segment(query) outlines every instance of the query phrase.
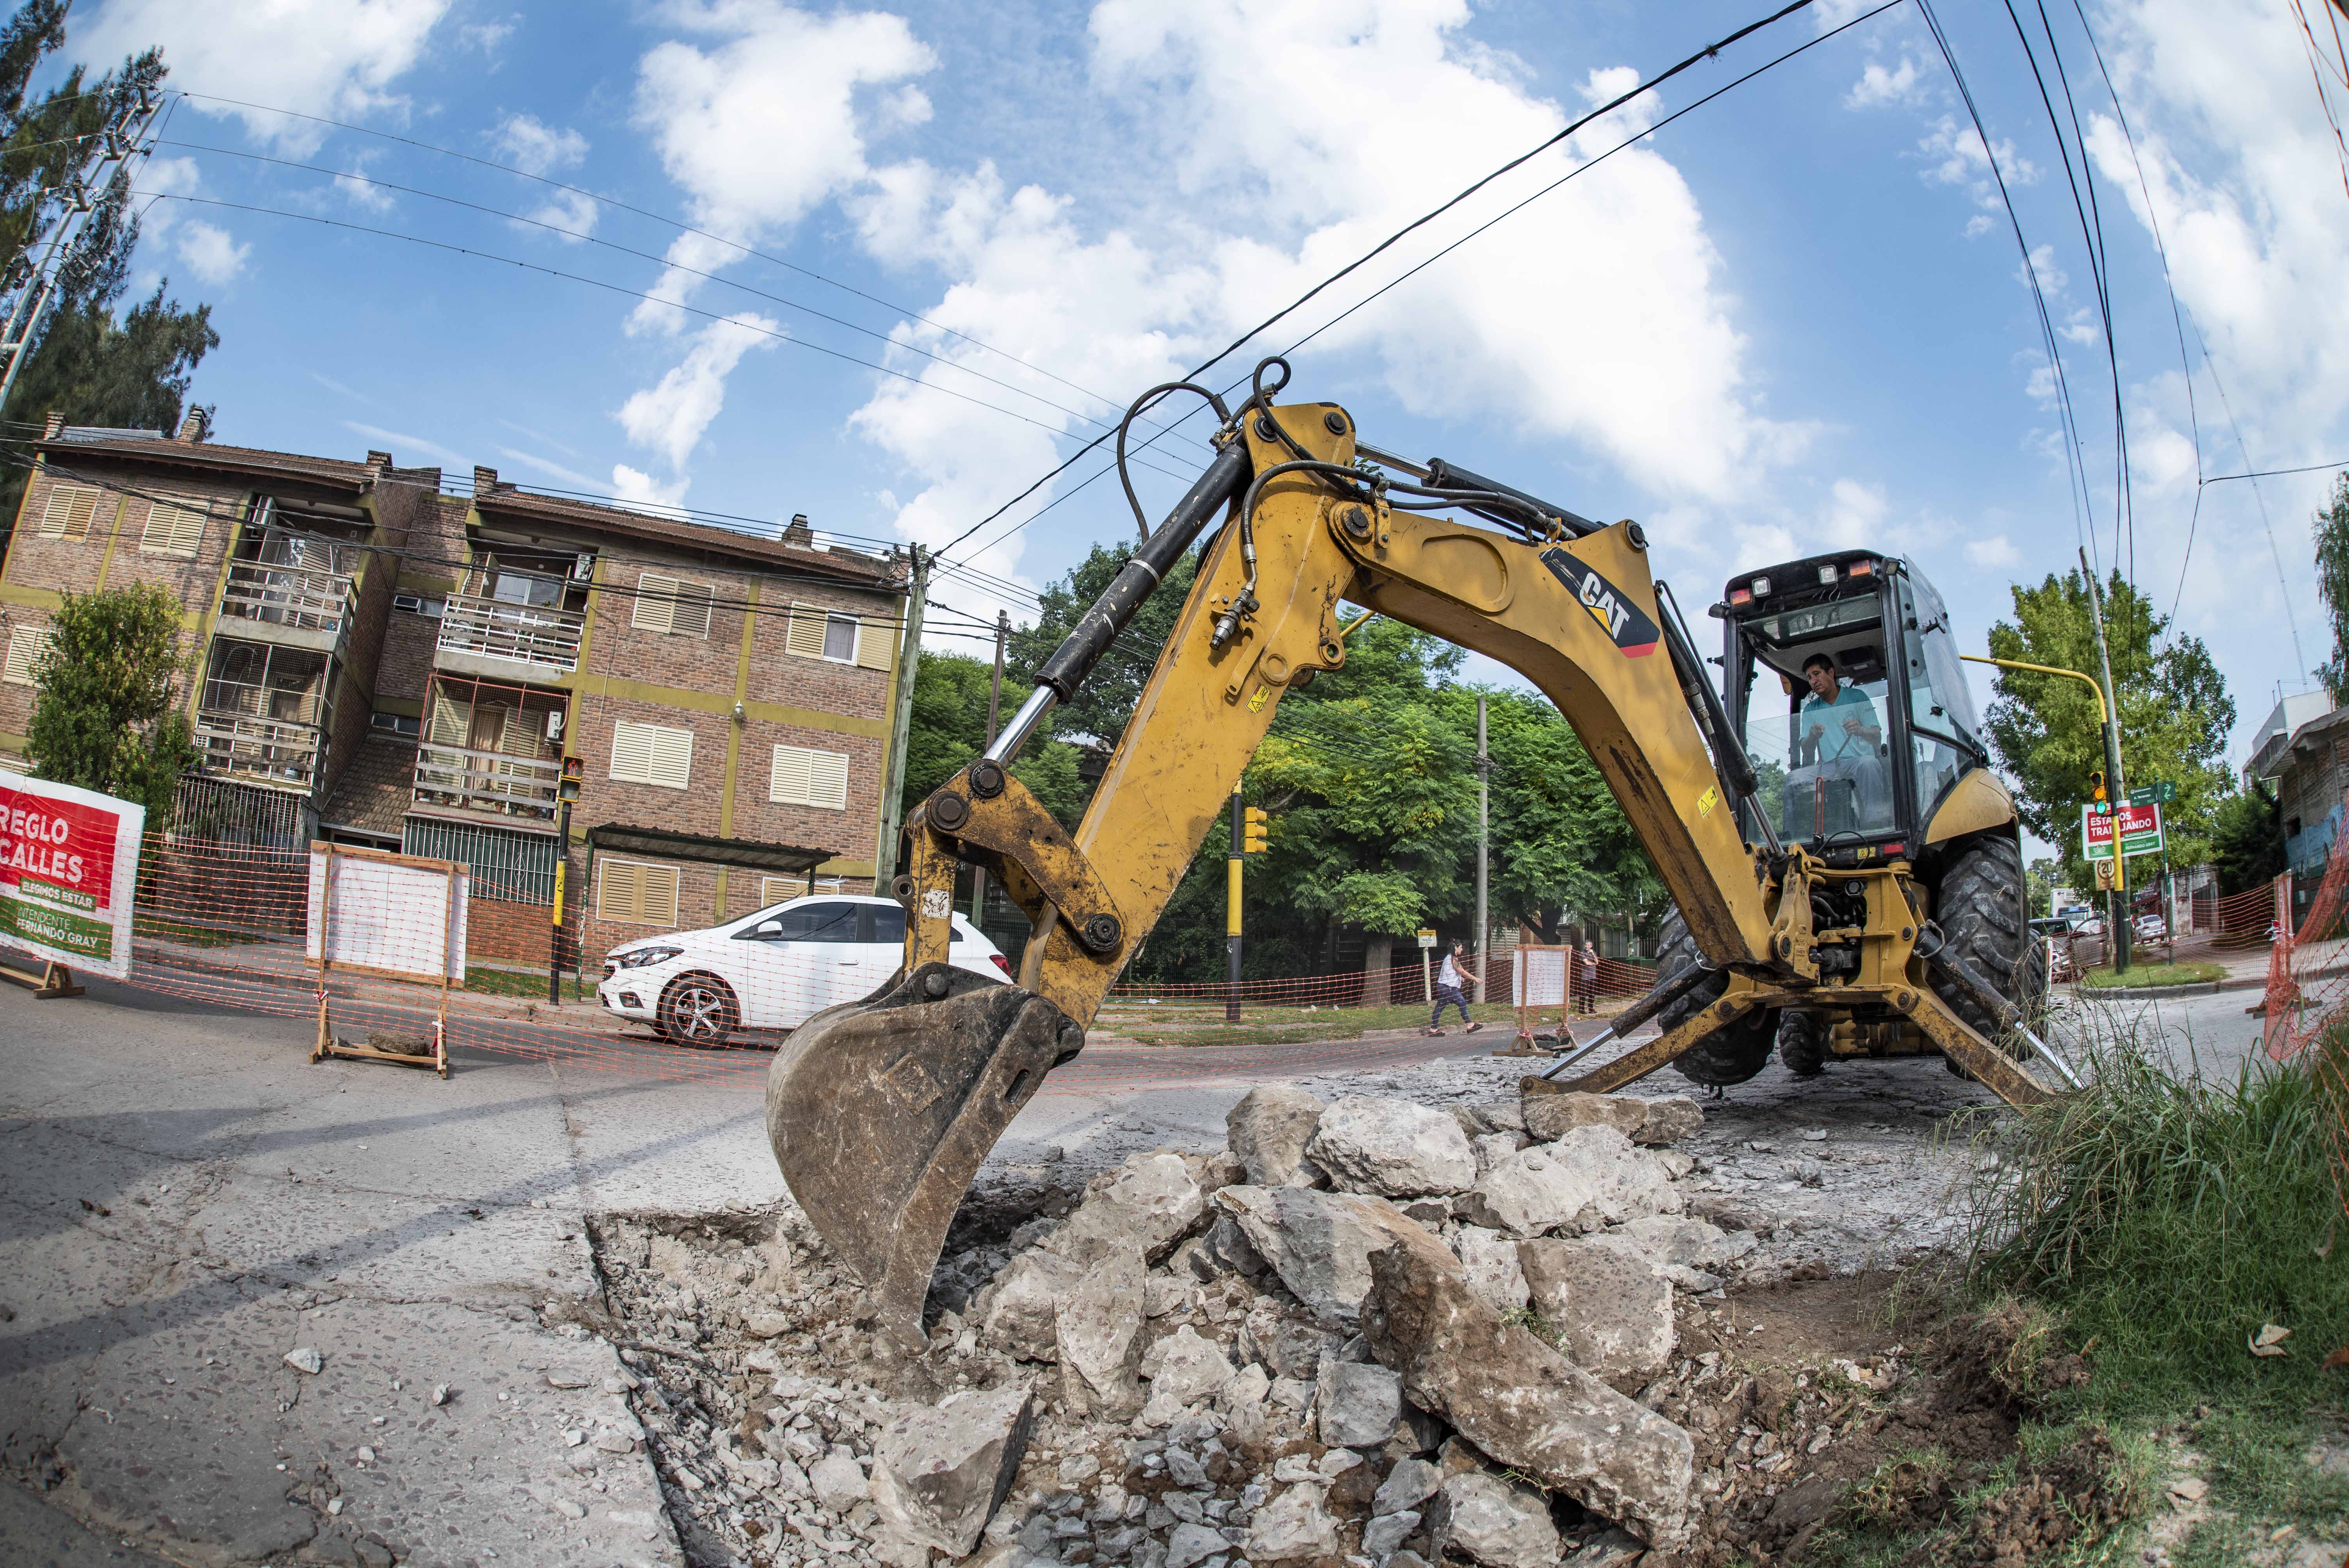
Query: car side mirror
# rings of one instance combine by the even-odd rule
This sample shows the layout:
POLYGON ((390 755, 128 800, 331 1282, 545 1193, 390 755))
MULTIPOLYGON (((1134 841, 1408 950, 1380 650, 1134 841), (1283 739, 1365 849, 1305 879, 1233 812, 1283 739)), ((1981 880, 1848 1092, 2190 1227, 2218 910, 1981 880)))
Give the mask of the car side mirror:
POLYGON ((760 923, 756 930, 756 934, 761 937, 781 937, 783 931, 783 927, 781 922, 776 920, 769 920, 760 923))

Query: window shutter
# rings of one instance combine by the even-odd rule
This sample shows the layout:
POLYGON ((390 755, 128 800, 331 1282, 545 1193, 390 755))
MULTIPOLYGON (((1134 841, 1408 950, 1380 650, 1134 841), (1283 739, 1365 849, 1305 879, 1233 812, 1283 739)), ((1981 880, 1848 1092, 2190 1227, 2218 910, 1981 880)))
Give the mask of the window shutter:
POLYGON ((690 729, 653 727, 655 735, 648 782, 664 787, 684 789, 689 786, 694 734, 690 729))
POLYGON ((677 589, 678 598, 671 607, 671 632, 705 638, 709 634, 715 593, 712 584, 679 582, 677 589))
POLYGON ((12 628, 5 659, 5 665, 0 665, 0 678, 10 684, 35 685, 33 671, 35 664, 49 641, 50 632, 47 626, 20 625, 12 628))
POLYGON ((43 537, 76 541, 86 539, 100 491, 91 487, 61 484, 52 488, 44 514, 40 531, 43 537))
POLYGON ((804 889, 804 883, 796 879, 763 875, 761 879, 761 904, 762 908, 786 902, 798 895, 804 889))
POLYGON ((671 631, 675 595, 679 584, 677 578, 646 572, 640 575, 632 617, 632 627, 664 632, 671 631))
POLYGON ((207 518, 206 504, 158 500, 151 501, 140 548, 141 552, 192 558, 202 539, 207 518))
POLYGON ((444 691, 436 688, 429 738, 432 745, 460 748, 467 746, 471 722, 471 704, 450 698, 444 691))
POLYGON ((616 725, 611 770, 612 779, 682 789, 688 787, 694 735, 691 730, 622 720, 616 725))
POLYGON ((680 868, 612 859, 599 861, 596 913, 601 920, 666 926, 677 925, 680 879, 680 868))
POLYGON ((860 620, 856 647, 856 664, 862 667, 875 669, 889 669, 894 663, 896 627, 889 622, 869 619, 860 620))
POLYGON ((849 758, 846 754, 781 745, 774 747, 770 797, 771 802, 839 810, 845 809, 849 758))
POLYGON ((792 605, 786 636, 786 652, 793 655, 819 659, 823 657, 826 614, 821 607, 796 603, 792 605))
POLYGON ((644 869, 644 917, 648 923, 674 926, 678 923, 678 910, 681 877, 679 868, 672 866, 648 866, 644 869))

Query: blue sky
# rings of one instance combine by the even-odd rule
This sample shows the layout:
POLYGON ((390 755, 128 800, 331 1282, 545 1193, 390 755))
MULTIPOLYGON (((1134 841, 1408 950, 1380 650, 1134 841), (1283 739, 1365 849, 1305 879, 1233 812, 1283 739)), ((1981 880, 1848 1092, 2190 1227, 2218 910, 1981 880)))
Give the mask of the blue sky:
MULTIPOLYGON (((142 262, 183 300, 210 300, 223 342, 196 379, 223 441, 499 469, 505 479, 778 521, 798 511, 844 538, 945 543, 1021 490, 1140 388, 1187 368, 1386 232, 1634 81, 1762 15, 1763 5, 1332 0, 805 9, 759 0, 508 7, 470 0, 82 0, 69 52, 99 66, 160 42, 183 91, 139 187, 156 193, 142 262), (688 222, 706 236, 465 160, 503 163, 688 222)), ((2011 187, 2059 331, 2088 480, 2075 502, 2032 299, 1990 167, 1914 0, 1908 0, 1612 156, 1330 329, 1296 355, 1296 396, 1346 403, 1376 444, 1495 473, 1591 516, 1641 518, 1692 607, 1736 569, 1851 543, 1910 554, 1948 595, 1962 642, 1979 651, 2013 583, 2116 553, 2112 377, 2070 181, 2003 4, 1939 5, 2011 187)), ((2117 541, 2122 566, 2214 650, 2249 729, 2326 651, 2307 540, 2327 474, 2197 489, 2189 382, 2147 217, 2159 222, 2183 309, 2203 474, 2349 458, 2349 195, 2290 0, 2159 0, 2085 6, 2137 142, 2132 157, 2072 0, 2045 6, 2088 146, 2131 438, 2134 523, 2117 541)), ((1745 70, 1870 9, 1866 0, 1822 0, 1553 148, 1301 311, 1216 373, 1227 382, 1516 201, 1745 70)), ((1030 586, 1133 525, 1092 459, 952 554, 1030 586)), ((1195 420, 1154 452, 1143 493, 1163 506, 1200 456, 1195 420)), ((989 618, 1000 598, 968 577, 940 583, 944 602, 989 618)), ((2051 70, 2037 1, 2017 7, 2051 70)))

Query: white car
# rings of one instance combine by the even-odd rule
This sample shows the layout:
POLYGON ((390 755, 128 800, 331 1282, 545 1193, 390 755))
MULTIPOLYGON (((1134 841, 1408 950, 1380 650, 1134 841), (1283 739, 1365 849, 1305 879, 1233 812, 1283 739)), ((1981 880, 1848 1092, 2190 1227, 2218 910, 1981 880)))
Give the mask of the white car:
MULTIPOLYGON (((823 1008, 868 996, 895 972, 903 959, 905 913, 903 906, 887 898, 839 894, 802 896, 718 926, 648 937, 609 951, 596 993, 601 1005, 616 1016, 649 1025, 667 1039, 699 1047, 719 1047, 738 1029, 790 1030, 823 1008)), ((948 961, 956 967, 1001 984, 1012 975, 1009 962, 988 939, 955 914, 948 961)))

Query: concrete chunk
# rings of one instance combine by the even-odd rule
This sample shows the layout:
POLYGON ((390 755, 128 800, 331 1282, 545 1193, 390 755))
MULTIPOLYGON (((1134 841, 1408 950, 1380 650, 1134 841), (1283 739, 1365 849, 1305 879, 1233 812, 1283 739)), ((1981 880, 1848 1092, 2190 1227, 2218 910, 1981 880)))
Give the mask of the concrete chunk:
POLYGON ((1226 1116, 1228 1150, 1244 1162, 1247 1183, 1258 1186, 1309 1185, 1313 1176, 1304 1166, 1305 1151, 1324 1109, 1323 1103, 1307 1091, 1287 1085, 1261 1085, 1248 1092, 1226 1116))
POLYGON ((1400 1239, 1444 1252, 1435 1236, 1382 1200, 1354 1194, 1287 1187, 1238 1186, 1223 1189, 1216 1197, 1292 1294, 1325 1325, 1352 1326, 1370 1284, 1370 1253, 1400 1239))
POLYGON ((1338 1100, 1321 1113, 1316 1131, 1305 1152, 1330 1175, 1332 1183, 1348 1191, 1391 1197, 1451 1193, 1465 1190, 1476 1178, 1476 1158, 1457 1121, 1447 1114, 1400 1099, 1350 1095, 1338 1100))
POLYGON ((1454 1476, 1444 1483, 1430 1510, 1430 1518, 1442 1517, 1440 1530, 1450 1549, 1488 1568, 1553 1568, 1560 1557, 1561 1542, 1550 1519, 1547 1498, 1539 1491, 1479 1470, 1454 1476))
POLYGON ((1253 1515, 1246 1544, 1246 1555, 1251 1563, 1277 1562, 1293 1559, 1335 1557, 1339 1549, 1338 1525, 1325 1506, 1326 1488, 1311 1482, 1294 1485, 1253 1515))
POLYGON ((1097 1179, 1076 1211, 1040 1244, 1048 1251, 1081 1264, 1090 1264, 1121 1251, 1136 1250, 1149 1262, 1157 1262, 1170 1253, 1205 1212, 1206 1195, 1183 1157, 1169 1152, 1134 1156, 1104 1180, 1097 1179))
POLYGON ((1033 1417, 1033 1402, 1024 1383, 987 1391, 957 1390, 933 1407, 905 1410, 885 1428, 874 1446, 873 1501, 883 1521, 901 1536, 958 1559, 973 1552, 984 1527, 1009 1489, 1028 1442, 1033 1417))
POLYGON ((1140 1375, 1150 1379, 1152 1398, 1172 1398, 1179 1407, 1218 1394, 1235 1377, 1234 1367, 1218 1345, 1200 1337, 1187 1324, 1151 1346, 1141 1361, 1140 1375))
POLYGON ((1527 1093, 1521 1099, 1526 1133, 1543 1142, 1552 1141, 1578 1127, 1609 1125, 1629 1138, 1636 1136, 1648 1118, 1642 1102, 1633 1099, 1578 1092, 1562 1093, 1527 1093))
POLYGON ((1401 1381, 1395 1373, 1380 1366, 1332 1361, 1322 1365, 1317 1382, 1317 1425, 1321 1442, 1330 1449, 1370 1449, 1383 1444, 1393 1432, 1402 1414, 1401 1381))
POLYGON ((1504 1315, 1527 1305, 1528 1285, 1518 1257, 1518 1243, 1496 1232, 1472 1225, 1461 1227, 1453 1239, 1454 1247, 1473 1289, 1504 1315))
POLYGON ((1659 1546, 1676 1546, 1686 1527, 1694 1449, 1688 1433, 1579 1369, 1526 1330, 1510 1325, 1474 1291, 1447 1251, 1397 1243, 1370 1259, 1373 1282, 1361 1311, 1362 1330, 1379 1361, 1401 1374, 1403 1397, 1446 1420, 1480 1450, 1547 1488, 1564 1491, 1599 1514, 1633 1527, 1659 1546))
POLYGON ((1086 1272, 1083 1279, 1061 1300, 1055 1322, 1057 1347, 1071 1397, 1079 1403, 1118 1419, 1127 1419, 1140 1409, 1143 1400, 1138 1380, 1146 1273, 1141 1253, 1130 1250, 1098 1260, 1086 1272))
POLYGON ((1669 1362, 1676 1345, 1671 1280, 1635 1249, 1600 1238, 1543 1238, 1522 1243, 1518 1248, 1533 1310, 1560 1333, 1568 1359, 1584 1370, 1604 1379, 1646 1375, 1669 1362))

